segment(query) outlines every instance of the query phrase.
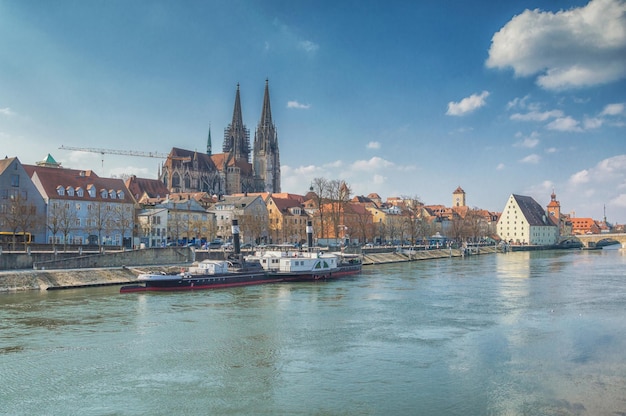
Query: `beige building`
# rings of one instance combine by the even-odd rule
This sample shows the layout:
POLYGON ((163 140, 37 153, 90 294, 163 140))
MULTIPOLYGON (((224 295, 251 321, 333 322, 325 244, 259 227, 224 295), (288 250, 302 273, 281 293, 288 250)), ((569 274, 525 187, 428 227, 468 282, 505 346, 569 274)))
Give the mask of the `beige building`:
POLYGON ((512 194, 509 198, 503 210, 497 225, 497 230, 498 234, 503 241, 513 244, 532 245, 552 245, 557 243, 559 238, 559 232, 558 228, 548 217, 546 212, 532 197, 512 194))

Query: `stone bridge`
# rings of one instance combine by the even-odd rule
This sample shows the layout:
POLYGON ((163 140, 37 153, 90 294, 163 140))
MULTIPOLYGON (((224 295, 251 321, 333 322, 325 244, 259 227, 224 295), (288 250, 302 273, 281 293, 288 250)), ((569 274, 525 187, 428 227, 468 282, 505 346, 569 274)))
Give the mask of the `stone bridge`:
POLYGON ((604 241, 617 241, 621 243, 623 248, 626 248, 626 233, 614 233, 609 234, 594 234, 576 235, 575 238, 579 239, 583 243, 585 247, 592 247, 596 246, 599 242, 604 241))

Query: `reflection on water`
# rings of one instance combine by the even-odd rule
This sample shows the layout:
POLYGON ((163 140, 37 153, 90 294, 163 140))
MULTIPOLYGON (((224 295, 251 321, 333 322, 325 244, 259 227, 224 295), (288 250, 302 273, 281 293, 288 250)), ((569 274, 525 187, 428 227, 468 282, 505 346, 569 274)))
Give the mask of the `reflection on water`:
POLYGON ((428 261, 365 269, 361 276, 333 282, 271 285, 189 293, 144 293, 120 295, 116 288, 0 295, 0 392, 1 414, 22 415, 40 414, 123 415, 164 414, 274 414, 531 415, 615 415, 626 410, 626 365, 622 357, 626 346, 626 325, 622 318, 626 303, 625 256, 620 252, 570 252, 514 253, 428 261))

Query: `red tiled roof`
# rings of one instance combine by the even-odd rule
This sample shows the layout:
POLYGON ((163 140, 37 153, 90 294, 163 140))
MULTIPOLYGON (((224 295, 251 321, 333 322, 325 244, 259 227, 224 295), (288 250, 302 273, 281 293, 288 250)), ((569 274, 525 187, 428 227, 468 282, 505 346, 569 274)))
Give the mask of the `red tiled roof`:
POLYGON ((168 189, 159 179, 137 178, 135 175, 126 180, 125 184, 133 196, 138 200, 144 195, 148 198, 163 198, 170 193, 168 189))
POLYGON ((44 198, 67 200, 81 200, 132 203, 134 203, 132 196, 122 179, 110 178, 102 178, 90 170, 86 171, 71 169, 27 165, 23 165, 35 183, 39 182, 43 188, 44 198), (116 199, 108 197, 104 199, 101 195, 101 190, 112 191, 116 193, 116 199), (88 191, 91 187, 95 188, 95 193, 94 198, 90 196, 88 191), (63 195, 59 195, 57 190, 59 186, 64 188, 63 195), (83 197, 78 196, 77 192, 78 188, 83 190, 83 197), (68 195, 67 189, 73 189, 74 195, 68 195), (118 196, 119 191, 124 193, 122 200, 118 196))

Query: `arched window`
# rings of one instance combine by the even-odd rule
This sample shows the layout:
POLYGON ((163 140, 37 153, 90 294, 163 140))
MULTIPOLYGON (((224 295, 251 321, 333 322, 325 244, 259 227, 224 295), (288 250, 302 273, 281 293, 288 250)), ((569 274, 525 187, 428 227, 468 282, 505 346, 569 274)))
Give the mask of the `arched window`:
POLYGON ((184 177, 184 185, 185 189, 189 189, 191 186, 191 179, 189 174, 187 172, 184 177))
POLYGON ((172 187, 179 187, 180 185, 180 177, 178 173, 174 173, 172 176, 172 187))

